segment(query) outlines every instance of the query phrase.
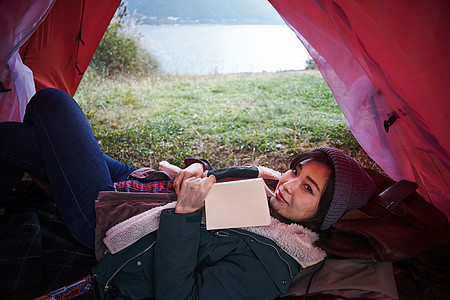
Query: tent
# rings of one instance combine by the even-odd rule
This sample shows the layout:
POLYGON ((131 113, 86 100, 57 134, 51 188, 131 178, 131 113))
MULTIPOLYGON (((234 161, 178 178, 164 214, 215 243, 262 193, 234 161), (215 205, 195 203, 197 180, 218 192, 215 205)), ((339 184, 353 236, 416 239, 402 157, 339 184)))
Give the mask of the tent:
POLYGON ((0 95, 0 121, 14 120, 19 121, 23 119, 25 106, 35 91, 47 87, 55 87, 74 95, 80 81, 112 17, 120 4, 120 0, 105 0, 101 1, 85 0, 62 1, 50 0, 23 0, 17 1, 1 0, 0 27, 0 38, 1 42, 0 59, 1 81, 5 88, 0 95))
MULTIPOLYGON (((364 0, 358 1, 336 0, 269 0, 313 57, 345 116, 347 125, 363 148, 394 180, 407 179, 419 183, 419 193, 450 217, 449 158, 448 151, 450 147, 447 90, 447 85, 450 81, 450 2, 445 0, 364 0)), ((0 13, 0 121, 19 121, 23 119, 25 106, 35 91, 47 87, 55 87, 74 95, 78 85, 111 19, 121 0, 72 0, 68 1, 44 0, 0 0, 2 9, 0 13)))
MULTIPOLYGON (((347 125, 368 155, 381 166, 385 172, 395 180, 405 179, 418 182, 421 195, 450 216, 450 203, 449 199, 450 161, 448 152, 450 148, 447 88, 450 78, 450 20, 450 2, 443 0, 350 1, 342 0, 269 0, 274 7, 308 50, 331 89, 347 121, 347 125)), ((78 0, 66 1, 44 0, 35 1, 31 0, 12 1, 2 0, 2 11, 0 15, 1 63, 1 80, 5 92, 0 93, 0 121, 21 120, 27 102, 34 92, 44 87, 57 87, 73 95, 108 24, 121 0, 78 0)))
POLYGON ((450 216, 449 187, 450 174, 449 170, 450 122, 447 116, 449 105, 447 86, 450 81, 450 23, 448 19, 450 12, 450 2, 437 0, 425 1, 419 0, 369 1, 322 0, 314 1, 272 0, 270 1, 308 50, 331 89, 347 121, 347 125, 363 148, 394 180, 407 179, 419 183, 420 194, 450 216))

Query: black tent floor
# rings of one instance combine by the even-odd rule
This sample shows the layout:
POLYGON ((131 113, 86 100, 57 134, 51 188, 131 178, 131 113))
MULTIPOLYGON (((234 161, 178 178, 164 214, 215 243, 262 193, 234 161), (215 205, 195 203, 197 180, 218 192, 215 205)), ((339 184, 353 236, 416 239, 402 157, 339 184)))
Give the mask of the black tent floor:
POLYGON ((76 281, 89 274, 89 270, 96 264, 94 252, 78 243, 70 234, 62 221, 55 204, 34 182, 25 180, 17 187, 13 195, 3 203, 0 219, 0 299, 31 299, 38 297, 76 281))
MULTIPOLYGON (((76 281, 87 275, 96 262, 94 252, 79 244, 69 233, 61 219, 55 204, 35 183, 29 180, 24 180, 16 189, 13 195, 2 204, 0 210, 0 299, 32 299, 38 297, 76 281)), ((450 245, 444 245, 431 251, 404 261, 394 263, 394 270, 400 299, 450 299, 450 245)), ((89 300, 96 297, 91 293, 82 297, 89 300)))

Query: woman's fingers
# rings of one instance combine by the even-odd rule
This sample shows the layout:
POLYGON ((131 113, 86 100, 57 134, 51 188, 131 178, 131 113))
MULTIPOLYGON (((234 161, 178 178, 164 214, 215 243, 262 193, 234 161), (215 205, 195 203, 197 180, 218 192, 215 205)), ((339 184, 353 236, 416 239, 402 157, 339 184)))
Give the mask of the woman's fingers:
POLYGON ((177 213, 188 213, 196 211, 204 206, 204 202, 207 194, 216 180, 214 176, 211 176, 206 178, 200 178, 192 177, 184 180, 178 196, 177 205, 175 211, 177 213))
POLYGON ((179 194, 183 181, 192 177, 201 178, 203 175, 203 166, 199 163, 195 163, 180 171, 178 175, 176 177, 174 181, 174 188, 177 195, 179 194))
MULTIPOLYGON (((216 179, 214 175, 210 175, 212 176, 206 177, 206 181, 204 183, 206 190, 207 188, 207 193, 208 193, 212 186, 216 183, 216 179)), ((205 196, 206 198, 206 195, 205 196)))
POLYGON ((181 182, 183 181, 184 173, 183 171, 180 171, 178 175, 175 177, 174 184, 173 186, 176 193, 178 196, 181 186, 181 182))

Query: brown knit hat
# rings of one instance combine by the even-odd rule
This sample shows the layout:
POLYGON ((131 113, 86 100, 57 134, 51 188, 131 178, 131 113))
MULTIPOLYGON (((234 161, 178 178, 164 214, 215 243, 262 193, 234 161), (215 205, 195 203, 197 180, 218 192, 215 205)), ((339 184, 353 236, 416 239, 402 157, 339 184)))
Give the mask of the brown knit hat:
POLYGON ((366 204, 370 197, 374 194, 376 187, 369 175, 365 172, 358 162, 338 149, 321 147, 311 150, 325 152, 331 159, 333 163, 335 172, 335 179, 333 195, 331 202, 320 228, 322 230, 328 229, 347 211, 351 209, 356 209, 360 208, 366 204))

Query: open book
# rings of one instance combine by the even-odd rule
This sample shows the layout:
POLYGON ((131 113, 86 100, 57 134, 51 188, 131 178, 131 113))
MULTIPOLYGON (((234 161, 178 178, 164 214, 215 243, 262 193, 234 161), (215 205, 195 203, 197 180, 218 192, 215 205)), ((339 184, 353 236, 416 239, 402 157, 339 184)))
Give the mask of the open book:
POLYGON ((205 198, 206 225, 208 230, 217 229, 270 225, 270 217, 267 197, 274 196, 272 192, 267 186, 262 178, 249 179, 219 183, 215 183, 205 198))

